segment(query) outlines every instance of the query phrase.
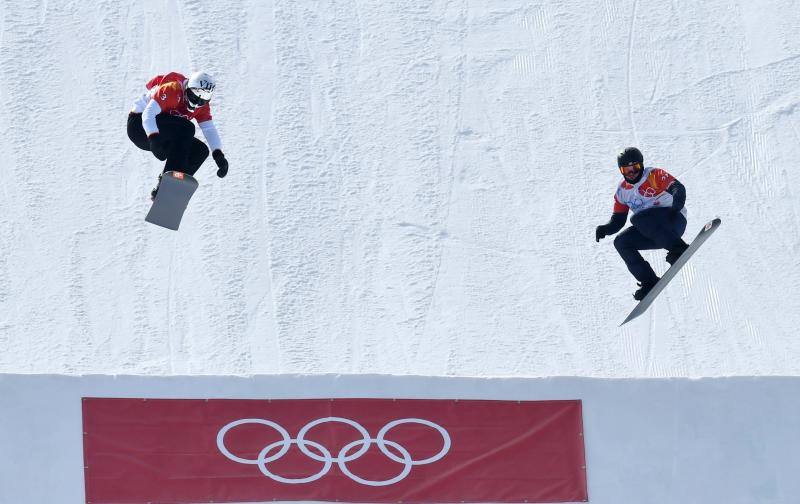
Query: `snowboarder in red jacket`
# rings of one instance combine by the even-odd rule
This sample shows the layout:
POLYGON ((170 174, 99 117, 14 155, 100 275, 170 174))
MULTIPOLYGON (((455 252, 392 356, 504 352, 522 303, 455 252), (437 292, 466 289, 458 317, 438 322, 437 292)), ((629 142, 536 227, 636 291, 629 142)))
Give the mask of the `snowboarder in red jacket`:
MULTIPOLYGON (((206 72, 195 72, 188 79, 177 71, 162 75, 158 75, 149 80, 146 85, 147 91, 136 100, 129 114, 127 126, 128 137, 139 148, 150 152, 161 161, 166 161, 162 172, 173 171, 194 175, 208 156, 209 148, 200 140, 194 137, 195 127, 191 120, 195 120, 203 132, 218 168, 217 176, 221 178, 227 176, 228 162, 223 154, 220 137, 212 118, 210 103, 216 84, 213 78, 206 72)), ((151 198, 155 197, 158 185, 151 191, 151 198)))

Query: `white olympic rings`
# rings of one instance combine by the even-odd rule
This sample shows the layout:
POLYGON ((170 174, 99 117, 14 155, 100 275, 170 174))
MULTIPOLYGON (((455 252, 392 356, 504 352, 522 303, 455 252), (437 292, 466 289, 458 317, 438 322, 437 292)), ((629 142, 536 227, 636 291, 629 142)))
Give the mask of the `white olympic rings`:
POLYGON ((415 418, 408 418, 391 421, 381 428, 376 438, 371 438, 367 430, 355 421, 340 417, 325 417, 310 422, 301 428, 296 439, 292 439, 287 430, 280 425, 270 420, 251 418, 233 421, 221 428, 217 435, 217 447, 223 455, 234 462, 250 465, 257 465, 263 474, 275 481, 290 484, 300 484, 313 482, 327 474, 335 461, 343 474, 358 483, 369 486, 387 486, 403 480, 410 472, 413 466, 433 463, 443 458, 449 451, 451 444, 449 433, 441 426, 431 421, 415 418), (388 432, 395 427, 407 423, 413 423, 428 426, 438 431, 444 441, 442 449, 434 456, 421 460, 413 460, 408 450, 396 442, 385 439, 388 432), (282 439, 266 446, 259 452, 257 459, 247 459, 236 456, 228 450, 224 442, 225 435, 232 429, 243 424, 260 424, 271 428, 278 432, 282 439), (374 442, 383 454, 392 461, 403 464, 403 469, 398 475, 390 479, 379 481, 367 480, 352 473, 347 466, 348 463, 364 455, 369 449, 374 442), (342 447, 335 458, 325 446, 316 442, 304 439, 308 431, 318 425, 331 422, 347 424, 357 430, 361 438, 342 447), (296 445, 303 454, 316 461, 324 463, 322 469, 317 473, 304 478, 285 478, 270 471, 266 465, 284 456, 289 450, 292 444, 296 445), (400 456, 387 449, 387 445, 397 451, 400 456), (274 455, 266 455, 280 446, 280 448, 274 455), (310 451, 309 445, 320 454, 310 451), (349 453, 359 445, 358 451, 349 453))

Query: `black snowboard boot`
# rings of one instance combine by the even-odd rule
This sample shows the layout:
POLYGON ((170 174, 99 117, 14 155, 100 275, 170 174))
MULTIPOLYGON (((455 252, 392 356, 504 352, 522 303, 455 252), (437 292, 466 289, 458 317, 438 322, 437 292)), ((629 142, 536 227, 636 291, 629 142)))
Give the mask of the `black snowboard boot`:
POLYGON ((679 242, 669 250, 666 256, 666 261, 672 266, 677 260, 686 250, 690 246, 682 240, 679 240, 679 242))
POLYGON ((155 198, 159 188, 163 174, 164 173, 160 174, 159 174, 157 183, 156 185, 151 191, 150 198, 151 196, 151 201, 154 201, 155 198))
POLYGON ((657 283, 658 279, 654 280, 656 281, 648 282, 636 283, 639 285, 639 289, 633 294, 634 300, 641 301, 648 294, 657 283))

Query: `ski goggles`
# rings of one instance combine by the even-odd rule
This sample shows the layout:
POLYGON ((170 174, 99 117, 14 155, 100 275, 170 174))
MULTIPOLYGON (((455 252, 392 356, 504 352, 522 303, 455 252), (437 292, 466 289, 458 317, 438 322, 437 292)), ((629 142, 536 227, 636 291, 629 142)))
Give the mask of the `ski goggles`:
POLYGON ((211 96, 211 91, 195 88, 188 88, 186 92, 187 99, 190 104, 194 107, 200 107, 205 105, 210 102, 211 96))
POLYGON ((634 176, 638 174, 642 169, 641 163, 635 162, 626 165, 620 166, 619 169, 622 174, 626 176, 634 176))

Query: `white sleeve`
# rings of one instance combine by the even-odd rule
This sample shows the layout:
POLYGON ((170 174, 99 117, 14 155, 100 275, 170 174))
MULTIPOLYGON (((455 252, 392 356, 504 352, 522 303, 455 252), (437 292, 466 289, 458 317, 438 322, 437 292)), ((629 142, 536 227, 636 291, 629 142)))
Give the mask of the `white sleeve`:
POLYGON ((149 92, 141 95, 134 103, 132 107, 130 112, 133 113, 141 114, 144 109, 151 98, 149 92))
POLYGON ((208 120, 198 124, 199 125, 209 145, 211 151, 220 150, 222 149, 221 141, 217 130, 212 120, 208 120))
POLYGON ((162 110, 160 106, 156 100, 151 99, 142 112, 142 125, 144 130, 148 137, 152 134, 159 132, 156 121, 156 117, 162 110))

